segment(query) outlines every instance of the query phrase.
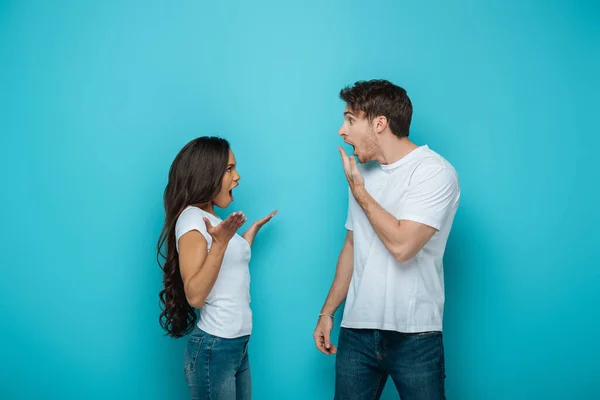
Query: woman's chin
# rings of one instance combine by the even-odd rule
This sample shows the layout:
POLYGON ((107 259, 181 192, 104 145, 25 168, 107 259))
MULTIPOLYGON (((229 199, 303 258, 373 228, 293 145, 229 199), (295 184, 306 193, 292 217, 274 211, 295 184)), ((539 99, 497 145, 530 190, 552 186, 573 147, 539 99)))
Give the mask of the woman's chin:
POLYGON ((232 197, 221 201, 215 201, 214 204, 219 208, 224 209, 228 207, 233 201, 232 197))

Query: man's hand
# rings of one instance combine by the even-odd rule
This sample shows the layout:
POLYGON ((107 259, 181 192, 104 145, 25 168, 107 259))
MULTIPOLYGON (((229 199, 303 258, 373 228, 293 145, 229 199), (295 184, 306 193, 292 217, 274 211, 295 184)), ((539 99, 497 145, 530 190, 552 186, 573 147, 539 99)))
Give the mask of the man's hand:
POLYGON ((324 315, 320 315, 319 319, 313 335, 317 349, 326 355, 337 354, 337 349, 335 345, 331 344, 330 337, 333 326, 333 320, 330 316, 324 315))
POLYGON ((348 156, 340 145, 339 149, 342 160, 344 171, 350 187, 352 192, 356 197, 356 191, 364 186, 364 179, 359 170, 354 156, 348 156))
POLYGON ((242 236, 251 246, 254 239, 259 230, 277 214, 277 209, 265 217, 259 220, 254 222, 247 231, 242 234, 242 236))

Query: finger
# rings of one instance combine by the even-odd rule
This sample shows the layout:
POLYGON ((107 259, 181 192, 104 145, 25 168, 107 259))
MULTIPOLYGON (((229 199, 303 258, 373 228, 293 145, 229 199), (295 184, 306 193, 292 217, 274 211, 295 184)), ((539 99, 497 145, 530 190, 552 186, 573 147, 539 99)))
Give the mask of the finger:
POLYGON ((229 229, 235 232, 236 231, 244 224, 247 219, 245 215, 243 213, 239 212, 232 221, 231 226, 230 224, 229 229))
POLYGON ((204 216, 203 220, 206 226, 207 232, 211 232, 213 228, 213 227, 209 220, 205 217, 204 216))
POLYGON ((223 221, 223 227, 229 229, 236 224, 240 217, 241 213, 242 212, 233 212, 235 213, 231 213, 225 221, 223 221))
POLYGON ((342 160, 343 167, 346 174, 348 176, 350 172, 350 165, 349 158, 346 154, 342 147, 340 145, 339 149, 342 160))
POLYGON ((348 157, 345 152, 343 148, 340 146, 339 148, 340 154, 344 167, 346 167, 348 161, 348 157))
POLYGON ((275 211, 274 211, 259 221, 258 221, 261 226, 265 224, 271 220, 278 212, 276 209, 275 211))
POLYGON ((225 228, 230 225, 232 221, 235 217, 236 213, 231 213, 226 219, 221 222, 220 226, 223 228, 225 228))
POLYGON ((317 346, 317 347, 319 351, 328 356, 330 355, 330 352, 326 349, 322 343, 317 346))
POLYGON ((336 346, 332 344, 330 348, 330 353, 333 354, 337 354, 337 348, 336 346))
POLYGON ((324 336, 324 342, 325 348, 329 351, 331 350, 330 335, 326 334, 324 336))
POLYGON ((360 175, 360 171, 358 169, 357 163, 355 157, 351 156, 350 159, 351 173, 352 171, 353 176, 358 176, 360 175))
POLYGON ((315 333, 314 337, 316 346, 319 351, 326 355, 330 355, 329 351, 325 348, 324 342, 324 338, 322 334, 323 333, 315 333))
POLYGON ((269 214, 266 218, 270 219, 278 213, 278 210, 274 210, 273 212, 269 214))
POLYGON ((239 222, 240 219, 244 217, 244 214, 240 211, 239 211, 235 213, 233 220, 233 222, 239 222))

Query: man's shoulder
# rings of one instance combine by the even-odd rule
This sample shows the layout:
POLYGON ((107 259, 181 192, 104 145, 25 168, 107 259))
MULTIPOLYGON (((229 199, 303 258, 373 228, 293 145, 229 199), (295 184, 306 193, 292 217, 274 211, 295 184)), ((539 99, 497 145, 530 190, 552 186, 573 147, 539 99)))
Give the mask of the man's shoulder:
POLYGON ((447 179, 456 180, 458 179, 457 173, 453 165, 445 158, 438 153, 428 148, 426 148, 413 162, 410 169, 411 177, 411 181, 416 180, 418 181, 427 179, 435 175, 439 175, 447 179))
POLYGON ((451 163, 443 156, 439 153, 437 151, 433 150, 427 146, 423 146, 422 150, 414 160, 417 163, 424 163, 427 165, 442 165, 452 167, 451 163))

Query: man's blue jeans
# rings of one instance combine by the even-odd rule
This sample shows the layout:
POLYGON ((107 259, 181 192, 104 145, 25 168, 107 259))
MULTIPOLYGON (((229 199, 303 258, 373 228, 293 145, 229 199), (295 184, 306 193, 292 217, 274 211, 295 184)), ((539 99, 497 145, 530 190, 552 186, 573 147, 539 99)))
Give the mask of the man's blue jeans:
POLYGON ((443 341, 441 332, 405 333, 367 329, 357 329, 341 328, 336 359, 335 400, 372 400, 379 399, 389 375, 393 381, 402 400, 445 400, 445 392, 444 383, 445 377, 443 341))

